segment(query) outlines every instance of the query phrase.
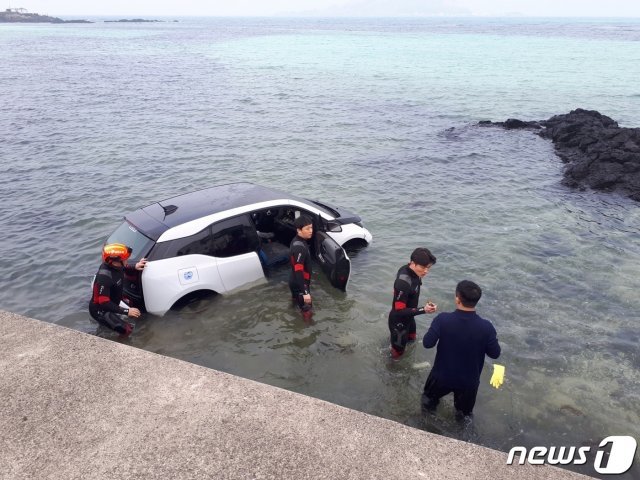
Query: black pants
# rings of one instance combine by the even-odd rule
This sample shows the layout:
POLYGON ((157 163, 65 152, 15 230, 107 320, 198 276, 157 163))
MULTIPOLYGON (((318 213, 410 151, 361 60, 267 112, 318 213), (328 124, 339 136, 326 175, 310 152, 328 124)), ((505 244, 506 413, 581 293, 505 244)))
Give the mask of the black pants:
POLYGON ((388 324, 390 332, 390 339, 391 347, 395 352, 395 356, 399 356, 404 353, 407 343, 416 339, 416 323, 414 318, 412 317, 404 319, 396 319, 393 315, 389 315, 388 324))
POLYGON ((435 410, 439 402, 441 397, 453 392, 454 396, 454 407, 465 415, 471 415, 475 404, 478 389, 478 385, 471 388, 452 388, 444 385, 433 376, 431 371, 426 381, 422 397, 422 407, 428 410, 435 410))
POLYGON ((89 310, 92 317, 100 324, 122 335, 129 335, 133 328, 131 324, 124 320, 122 315, 102 310, 95 307, 92 303, 89 310))
POLYGON ((298 307, 302 314, 303 320, 307 323, 312 323, 313 313, 313 307, 312 303, 304 303, 303 293, 296 290, 290 284, 290 288, 292 296, 292 303, 298 307))
MULTIPOLYGON (((298 285, 290 282, 289 286, 294 304, 298 306, 303 312, 308 311, 312 309, 312 304, 308 304, 304 303, 304 299, 303 298, 304 292, 300 290, 298 285)), ((304 288, 310 293, 310 285, 305 282, 304 288)))

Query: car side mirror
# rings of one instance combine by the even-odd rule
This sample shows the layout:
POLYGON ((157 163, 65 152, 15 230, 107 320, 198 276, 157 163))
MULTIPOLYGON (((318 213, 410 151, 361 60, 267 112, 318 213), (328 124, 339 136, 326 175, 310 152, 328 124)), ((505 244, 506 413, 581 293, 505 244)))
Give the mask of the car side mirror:
POLYGON ((342 228, 340 224, 336 222, 329 221, 328 223, 327 221, 327 231, 330 232, 337 233, 342 232, 342 228))

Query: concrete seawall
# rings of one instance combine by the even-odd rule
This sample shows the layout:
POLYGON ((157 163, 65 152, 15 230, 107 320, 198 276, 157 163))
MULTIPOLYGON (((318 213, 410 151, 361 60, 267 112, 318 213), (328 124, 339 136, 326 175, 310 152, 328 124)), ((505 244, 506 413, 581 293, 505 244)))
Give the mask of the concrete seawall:
POLYGON ((223 479, 430 479, 575 479, 588 477, 550 466, 507 466, 505 453, 432 434, 326 402, 36 320, 0 311, 0 479, 67 479, 108 478, 183 479, 200 478, 223 479))

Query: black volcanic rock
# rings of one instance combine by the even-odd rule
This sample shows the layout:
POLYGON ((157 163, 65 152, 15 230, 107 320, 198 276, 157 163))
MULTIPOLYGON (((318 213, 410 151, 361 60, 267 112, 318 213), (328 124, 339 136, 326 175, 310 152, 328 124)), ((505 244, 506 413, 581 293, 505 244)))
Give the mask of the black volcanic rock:
POLYGON ((524 121, 516 119, 508 119, 503 122, 481 121, 480 120, 479 125, 484 126, 497 126, 502 127, 506 129, 538 129, 542 128, 540 122, 534 121, 524 121))
POLYGON ((640 201, 640 128, 627 128, 619 127, 616 121, 596 111, 577 109, 567 114, 557 115, 543 121, 533 122, 510 119, 505 122, 494 122, 486 121, 480 122, 480 126, 500 126, 507 129, 521 128, 538 130, 539 135, 552 141, 557 154, 567 166, 565 169, 563 183, 570 187, 584 189, 588 187, 599 191, 619 191, 634 200, 640 201))

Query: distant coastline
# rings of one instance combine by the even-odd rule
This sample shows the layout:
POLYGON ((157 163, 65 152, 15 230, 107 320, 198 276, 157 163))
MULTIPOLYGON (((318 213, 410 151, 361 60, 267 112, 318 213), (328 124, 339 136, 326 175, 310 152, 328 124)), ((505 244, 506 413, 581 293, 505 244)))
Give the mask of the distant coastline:
MULTIPOLYGON (((13 8, 0 12, 0 23, 51 23, 55 24, 70 23, 96 23, 91 21, 82 19, 78 20, 64 20, 60 18, 28 12, 22 8, 13 8)), ((106 23, 160 23, 167 22, 163 20, 147 19, 136 18, 132 19, 108 20, 103 21, 106 23)), ((172 20, 172 22, 178 22, 178 20, 172 20)))
POLYGON ((53 17, 45 15, 40 15, 36 13, 28 13, 25 9, 17 8, 15 9, 7 9, 0 13, 0 23, 52 23, 56 24, 67 23, 95 23, 87 20, 64 20, 57 17, 53 17))

